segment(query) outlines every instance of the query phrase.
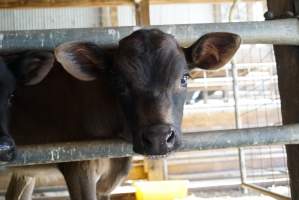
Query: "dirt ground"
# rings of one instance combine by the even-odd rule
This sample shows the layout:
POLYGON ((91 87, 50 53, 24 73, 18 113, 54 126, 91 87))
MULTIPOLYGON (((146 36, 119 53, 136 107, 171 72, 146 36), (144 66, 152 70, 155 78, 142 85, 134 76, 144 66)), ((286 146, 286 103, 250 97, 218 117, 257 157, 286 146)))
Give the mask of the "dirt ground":
POLYGON ((187 200, 274 200, 273 198, 265 196, 256 196, 234 197, 225 196, 223 197, 218 197, 212 198, 214 197, 208 198, 210 197, 204 198, 193 196, 191 196, 186 199, 187 200))
POLYGON ((257 193, 249 191, 247 192, 249 193, 245 194, 239 189, 232 189, 228 190, 221 190, 198 192, 192 194, 185 199, 188 200, 274 200, 273 198, 257 193))
MULTIPOLYGON (((249 191, 247 194, 243 194, 241 190, 239 189, 230 189, 226 190, 212 190, 200 192, 191 193, 185 200, 274 200, 273 198, 249 191)), ((67 196, 67 192, 60 192, 60 193, 53 194, 55 193, 50 193, 42 195, 36 195, 34 199, 36 198, 40 200, 41 197, 54 197, 54 199, 52 200, 68 200, 67 196), (58 196, 63 198, 57 198, 58 196)), ((4 197, 0 197, 0 200, 4 200, 4 197)), ((183 200, 181 199, 173 199, 176 200, 183 200)))

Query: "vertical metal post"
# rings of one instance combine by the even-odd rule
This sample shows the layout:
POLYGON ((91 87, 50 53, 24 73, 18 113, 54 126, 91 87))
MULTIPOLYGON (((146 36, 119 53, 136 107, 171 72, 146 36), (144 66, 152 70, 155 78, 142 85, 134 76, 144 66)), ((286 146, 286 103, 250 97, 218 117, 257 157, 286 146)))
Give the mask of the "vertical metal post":
MULTIPOLYGON (((223 98, 225 103, 228 103, 229 101, 229 88, 228 87, 224 87, 223 92, 222 90, 223 94, 223 98)), ((227 67, 225 67, 225 77, 228 78, 229 76, 229 68, 227 67)))
MULTIPOLYGON (((233 94, 235 105, 234 103, 235 110, 235 124, 237 129, 243 128, 242 127, 242 125, 240 117, 239 104, 239 93, 238 82, 237 77, 238 79, 238 73, 236 65, 234 61, 232 59, 231 64, 232 71, 233 89, 233 94)), ((238 148, 239 164, 240 173, 241 183, 242 184, 246 183, 246 178, 247 178, 246 174, 246 170, 245 153, 243 149, 242 148, 238 148)), ((243 191, 245 194, 249 192, 248 191, 247 188, 243 188, 243 191)))
POLYGON ((207 104, 208 98, 208 93, 207 78, 207 73, 205 70, 203 73, 204 83, 204 87, 203 96, 204 104, 207 104))
MULTIPOLYGON (((235 125, 237 129, 240 129, 242 125, 241 124, 239 110, 239 97, 238 84, 237 80, 238 74, 237 68, 234 60, 232 60, 231 63, 232 76, 233 88, 233 94, 235 105, 235 125)), ((236 8, 239 1, 240 0, 234 0, 229 12, 229 22, 232 22, 234 12, 236 8)))
POLYGON ((239 92, 238 79, 238 71, 235 63, 233 59, 231 62, 232 75, 233 87, 233 96, 235 104, 234 103, 235 113, 234 111, 235 119, 235 127, 238 129, 242 128, 242 123, 240 118, 239 103, 239 92))
MULTIPOLYGON (((233 90, 233 96, 235 104, 234 103, 235 111, 235 123, 236 129, 240 129, 242 126, 240 118, 239 103, 239 94, 238 79, 238 71, 234 60, 232 60, 231 63, 232 74, 233 90)), ((240 173, 241 183, 242 184, 246 183, 246 177, 247 179, 246 172, 245 153, 242 148, 238 148, 239 164, 240 173)), ((231 22, 233 18, 233 15, 239 1, 240 0, 234 0, 229 12, 229 22, 231 22)), ((248 191, 246 188, 243 188, 243 191, 245 194, 249 192, 248 191)))
MULTIPOLYGON (((238 148, 239 163, 240 173, 241 184, 245 184, 247 179, 247 172, 246 167, 245 154, 244 150, 242 148, 238 148)), ((248 193, 248 190, 244 188, 243 189, 244 193, 248 193)))

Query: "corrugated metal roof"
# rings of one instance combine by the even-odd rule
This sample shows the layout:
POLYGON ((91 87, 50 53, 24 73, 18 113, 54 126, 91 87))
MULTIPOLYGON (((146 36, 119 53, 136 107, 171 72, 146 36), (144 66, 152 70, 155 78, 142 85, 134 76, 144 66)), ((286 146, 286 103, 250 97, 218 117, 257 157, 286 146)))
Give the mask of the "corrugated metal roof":
POLYGON ((0 30, 4 31, 13 30, 21 30, 44 29, 72 28, 96 27, 100 26, 100 9, 96 8, 47 8, 43 9, 19 9, 15 10, 9 9, 1 9, 0 14, 0 30))

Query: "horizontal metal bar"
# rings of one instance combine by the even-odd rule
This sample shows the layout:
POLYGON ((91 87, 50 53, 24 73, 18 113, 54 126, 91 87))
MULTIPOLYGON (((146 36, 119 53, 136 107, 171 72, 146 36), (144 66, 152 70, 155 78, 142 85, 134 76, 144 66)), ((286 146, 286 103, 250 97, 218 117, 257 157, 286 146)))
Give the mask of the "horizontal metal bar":
MULTIPOLYGON (((204 34, 211 32, 230 32, 238 34, 242 37, 243 43, 256 44, 254 43, 267 44, 295 45, 299 45, 299 23, 298 19, 285 19, 281 20, 276 20, 256 22, 215 23, 179 25, 166 25, 146 27, 144 28, 158 28, 168 33, 173 34, 182 45, 189 45, 204 34)), ((119 27, 115 28, 92 28, 70 29, 45 30, 17 31, 0 32, 0 50, 38 49, 42 48, 47 49, 51 49, 62 43, 69 41, 91 41, 106 46, 116 45, 119 40, 134 31, 141 28, 139 27, 119 27)))
MULTIPOLYGON (((36 164, 55 163, 73 161, 95 159, 101 157, 121 157, 134 155, 131 144, 118 140, 103 140, 101 141, 91 141, 67 143, 26 146, 19 146, 17 149, 17 155, 15 160, 5 165, 8 166, 29 165, 36 164)), ((261 145, 294 144, 299 144, 299 124, 295 124, 293 125, 279 126, 275 127, 253 128, 249 129, 229 130, 202 132, 184 134, 183 140, 183 144, 179 151, 202 150, 217 149, 261 145)))
POLYGON ((283 195, 276 193, 273 192, 265 188, 252 184, 246 183, 244 183, 240 185, 242 186, 242 187, 250 189, 260 193, 278 200, 291 200, 291 198, 284 195, 283 195))

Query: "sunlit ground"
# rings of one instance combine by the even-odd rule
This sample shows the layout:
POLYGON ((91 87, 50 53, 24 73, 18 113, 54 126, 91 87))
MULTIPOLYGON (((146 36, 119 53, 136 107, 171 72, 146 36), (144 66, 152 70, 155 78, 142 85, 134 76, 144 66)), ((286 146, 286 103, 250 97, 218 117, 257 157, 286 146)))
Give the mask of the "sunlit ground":
POLYGON ((240 197, 232 197, 226 196, 222 197, 208 198, 210 197, 204 198, 193 196, 189 196, 189 197, 185 199, 188 200, 273 200, 273 198, 265 196, 256 196, 240 197))

